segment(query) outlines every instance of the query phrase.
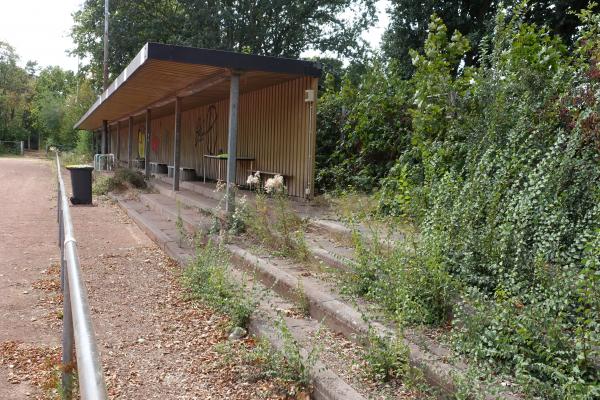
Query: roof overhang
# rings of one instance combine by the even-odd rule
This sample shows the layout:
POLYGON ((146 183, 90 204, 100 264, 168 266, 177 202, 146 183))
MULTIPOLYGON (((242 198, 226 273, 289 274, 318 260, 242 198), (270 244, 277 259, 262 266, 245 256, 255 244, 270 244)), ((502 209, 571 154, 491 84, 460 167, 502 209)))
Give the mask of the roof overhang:
POLYGON ((232 73, 241 75, 240 93, 256 90, 302 76, 320 77, 321 73, 321 65, 315 62, 274 57, 251 55, 227 51, 186 47, 153 43, 147 43, 122 72, 97 99, 97 100, 75 125, 76 129, 94 130, 100 128, 104 119, 110 123, 124 120, 142 114, 148 109, 157 110, 158 114, 172 112, 172 103, 176 97, 181 97, 184 109, 225 99, 229 94, 229 77, 232 73))

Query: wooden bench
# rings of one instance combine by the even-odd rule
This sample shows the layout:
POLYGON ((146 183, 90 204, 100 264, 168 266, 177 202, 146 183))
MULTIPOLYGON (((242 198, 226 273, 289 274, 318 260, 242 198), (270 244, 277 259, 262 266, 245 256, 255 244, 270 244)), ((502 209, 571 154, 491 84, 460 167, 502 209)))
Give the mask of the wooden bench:
MULTIPOLYGON (((180 167, 180 181, 191 181, 195 180, 196 175, 195 173, 195 169, 186 167, 180 167)), ((167 171, 168 177, 174 177, 174 166, 172 165, 167 166, 167 171)))
POLYGON ((151 173, 158 174, 167 174, 168 172, 168 167, 166 163, 150 162, 150 165, 151 173))
POLYGON ((133 159, 132 162, 132 168, 137 169, 141 169, 143 170, 145 166, 145 162, 144 159, 133 159))

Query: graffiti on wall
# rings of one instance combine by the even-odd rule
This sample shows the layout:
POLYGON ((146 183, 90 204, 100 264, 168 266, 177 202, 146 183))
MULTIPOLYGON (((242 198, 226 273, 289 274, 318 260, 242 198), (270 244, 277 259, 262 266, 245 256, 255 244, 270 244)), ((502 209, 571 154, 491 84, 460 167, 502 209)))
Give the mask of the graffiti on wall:
POLYGON ((143 159, 145 156, 145 151, 144 147, 145 141, 145 136, 144 132, 139 128, 137 133, 138 137, 138 158, 143 159))
POLYGON ((151 139, 151 148, 154 153, 158 153, 158 152, 160 145, 160 139, 158 136, 154 136, 154 134, 151 139))
POLYGON ((197 122, 197 126, 195 130, 195 147, 198 148, 204 141, 204 151, 208 154, 215 154, 217 142, 217 133, 215 127, 218 115, 217 114, 217 110, 215 105, 210 105, 207 110, 205 117, 200 116, 197 122))

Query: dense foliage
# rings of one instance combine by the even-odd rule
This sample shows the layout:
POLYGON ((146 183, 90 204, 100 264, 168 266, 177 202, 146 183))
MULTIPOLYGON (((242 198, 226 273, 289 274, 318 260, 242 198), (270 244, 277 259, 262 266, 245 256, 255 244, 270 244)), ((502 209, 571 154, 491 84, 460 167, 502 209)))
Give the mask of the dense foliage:
POLYGON ((378 180, 384 177, 405 148, 409 137, 408 129, 411 121, 408 109, 410 83, 402 80, 379 59, 370 61, 357 86, 347 75, 338 90, 333 74, 329 74, 326 78, 318 109, 318 127, 317 172, 316 183, 320 190, 345 188, 349 187, 366 191, 378 186, 378 180))
POLYGON ((409 83, 412 93, 410 141, 389 174, 382 182, 380 211, 402 217, 416 225, 418 232, 412 243, 402 243, 390 250, 360 240, 357 247, 359 256, 351 282, 354 290, 380 302, 393 315, 404 322, 444 324, 453 317, 455 347, 497 372, 512 374, 528 394, 547 399, 596 398, 600 395, 600 288, 599 284, 600 184, 600 71, 600 15, 585 10, 575 46, 570 53, 561 39, 544 28, 526 22, 526 7, 509 14, 498 13, 493 35, 483 40, 479 67, 460 67, 470 46, 457 31, 450 36, 439 17, 431 18, 423 51, 411 53, 415 71, 409 83))
MULTIPOLYGON (((515 6, 520 4, 523 0, 428 0, 424 1, 392 0, 390 6, 390 22, 383 39, 383 49, 387 57, 394 59, 399 62, 400 70, 404 77, 409 77, 414 70, 409 55, 411 49, 421 50, 427 36, 429 17, 434 13, 443 19, 450 32, 457 30, 466 36, 473 45, 464 60, 467 65, 472 65, 478 61, 479 42, 486 36, 493 33, 494 23, 494 18, 498 9, 503 9, 507 12, 512 12, 515 6)), ((587 7, 590 0, 537 0, 530 2, 528 9, 521 13, 525 21, 547 26, 552 32, 559 34, 567 44, 571 44, 580 21, 573 12, 587 7)))
MULTIPOLYGON (((85 78, 55 66, 39 70, 35 62, 28 62, 24 68, 19 65, 19 58, 14 48, 5 42, 0 42, 0 140, 23 140, 35 147, 44 142, 66 148, 74 148, 81 134, 74 130, 73 126, 93 101, 95 96, 91 86, 85 78)), ((83 137, 89 141, 88 136, 83 137)))

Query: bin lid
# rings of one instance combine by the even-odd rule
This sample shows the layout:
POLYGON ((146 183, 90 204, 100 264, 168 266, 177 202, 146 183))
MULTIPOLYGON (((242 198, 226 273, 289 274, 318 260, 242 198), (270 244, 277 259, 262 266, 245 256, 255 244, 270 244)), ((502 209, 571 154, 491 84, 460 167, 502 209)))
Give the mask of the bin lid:
POLYGON ((89 165, 67 165, 65 168, 69 170, 93 170, 94 168, 93 166, 89 165))

